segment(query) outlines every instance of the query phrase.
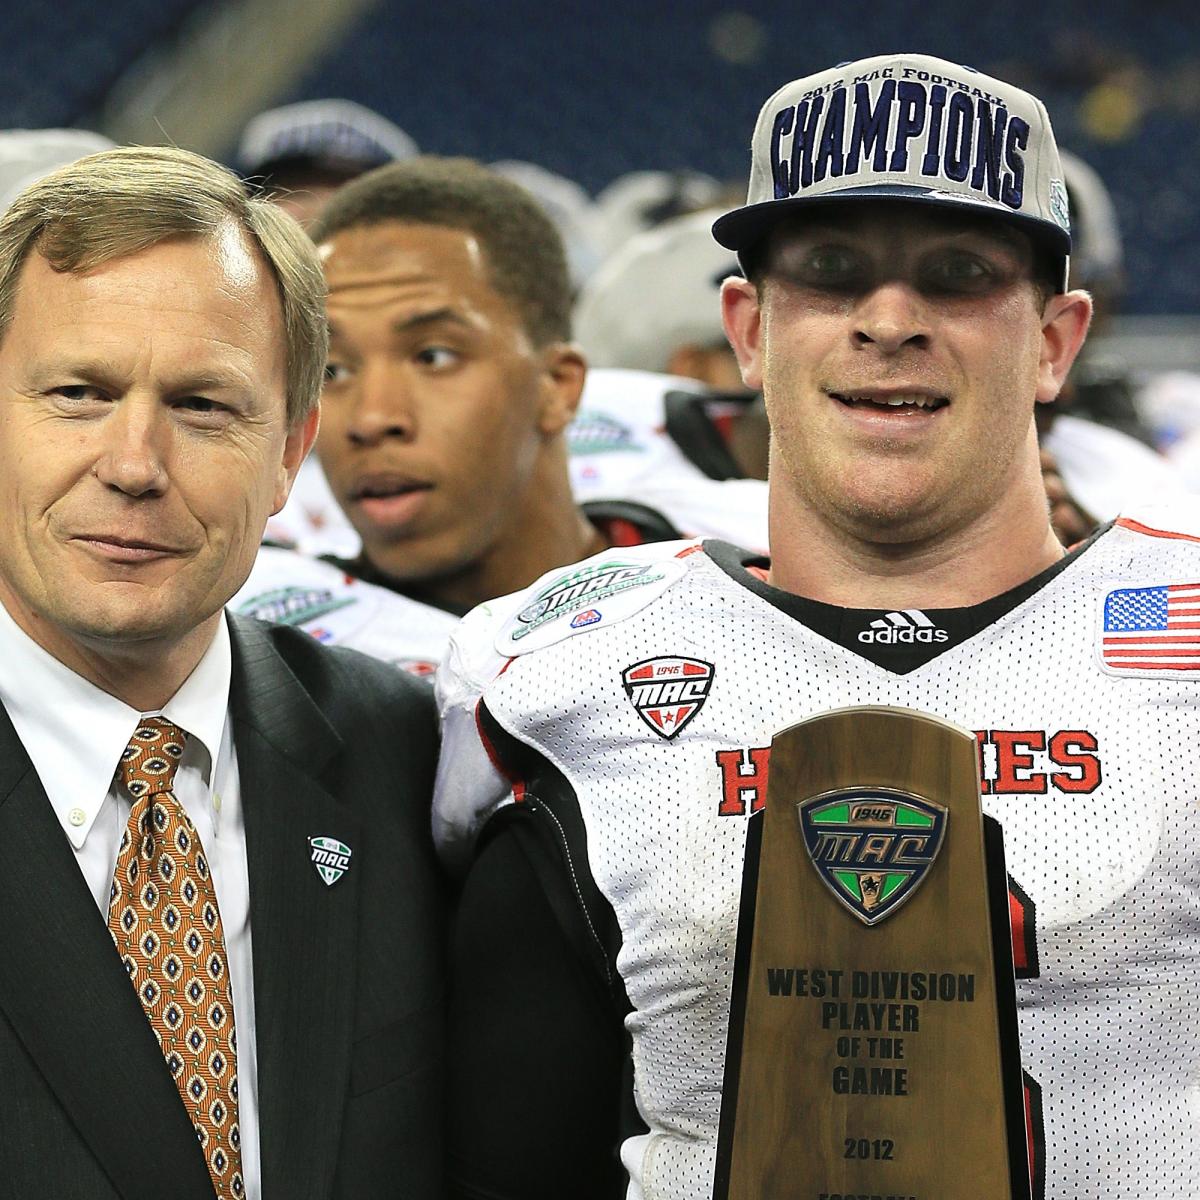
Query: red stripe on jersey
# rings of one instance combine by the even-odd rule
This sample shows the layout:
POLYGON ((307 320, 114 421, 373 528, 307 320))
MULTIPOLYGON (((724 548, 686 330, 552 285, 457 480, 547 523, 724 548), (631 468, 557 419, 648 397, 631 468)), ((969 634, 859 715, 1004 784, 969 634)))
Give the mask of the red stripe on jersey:
POLYGON ((1118 664, 1122 669, 1129 668, 1140 668, 1150 670, 1176 670, 1196 672, 1200 670, 1200 660, 1189 663, 1171 663, 1159 661, 1143 661, 1123 660, 1118 664))
POLYGON ((1141 638, 1105 637, 1102 642, 1106 645, 1127 645, 1164 646, 1187 645, 1200 643, 1200 636, 1180 636, 1172 634, 1148 635, 1141 638))
MULTIPOLYGON (((1145 646, 1132 650, 1109 650, 1109 659, 1136 659, 1140 658, 1155 659, 1180 659, 1184 658, 1183 650, 1153 650, 1145 646)), ((1195 662, 1199 655, 1194 653, 1187 661, 1195 662)))
POLYGON ((1172 531, 1159 530, 1145 525, 1129 518, 1118 518, 1115 523, 1116 525, 1134 532, 1154 537, 1176 540, 1183 540, 1200 543, 1200 537, 1172 531))
POLYGON ((681 559, 689 556, 695 553, 703 551, 703 546, 698 543, 685 548, 676 554, 676 557, 681 559))
POLYGON ((514 774, 508 767, 500 756, 484 728, 480 716, 483 699, 479 699, 475 709, 475 720, 478 736, 488 758, 495 770, 511 784, 514 801, 518 803, 523 801, 526 791, 526 785, 522 777, 514 774))
POLYGON ((710 415, 711 422, 727 446, 732 444, 735 422, 737 414, 733 412, 729 412, 718 415, 710 415))

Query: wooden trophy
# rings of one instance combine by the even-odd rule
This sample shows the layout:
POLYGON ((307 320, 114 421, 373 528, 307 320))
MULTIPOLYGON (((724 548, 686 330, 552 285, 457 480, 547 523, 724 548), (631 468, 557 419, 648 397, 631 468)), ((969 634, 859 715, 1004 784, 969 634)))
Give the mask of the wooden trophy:
POLYGON ((999 825, 981 815, 977 738, 934 716, 900 708, 862 707, 829 712, 795 725, 773 738, 766 808, 752 820, 748 834, 720 1130, 714 1200, 852 1200, 862 1197, 916 1200, 1029 1200, 1030 1190, 1006 885, 999 825))

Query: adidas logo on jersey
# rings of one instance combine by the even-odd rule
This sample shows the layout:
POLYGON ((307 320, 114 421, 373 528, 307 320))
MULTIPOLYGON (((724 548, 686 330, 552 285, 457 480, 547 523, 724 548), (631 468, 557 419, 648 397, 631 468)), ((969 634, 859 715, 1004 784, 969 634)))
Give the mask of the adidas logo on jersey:
POLYGON ((913 609, 886 613, 883 617, 873 620, 868 627, 858 633, 858 641, 865 643, 894 644, 922 644, 943 643, 949 640, 948 632, 938 627, 922 611, 913 609))

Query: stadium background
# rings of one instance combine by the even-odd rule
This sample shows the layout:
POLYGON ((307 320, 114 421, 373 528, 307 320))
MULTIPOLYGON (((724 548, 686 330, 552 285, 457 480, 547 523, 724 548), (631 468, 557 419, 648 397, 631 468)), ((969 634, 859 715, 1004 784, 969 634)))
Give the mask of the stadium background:
POLYGON ((622 173, 637 169, 698 170, 745 185, 749 131, 762 100, 780 83, 839 61, 894 49, 920 49, 995 73, 1029 88, 1047 102, 1060 142, 1094 165, 1111 188, 1125 245, 1128 292, 1112 341, 1139 365, 1157 368, 1200 365, 1200 19, 1192 3, 1059 0, 1056 4, 964 5, 961 0, 886 7, 863 0, 783 5, 757 0, 693 0, 689 5, 622 0, 601 3, 457 0, 436 5, 390 0, 322 0, 321 4, 265 0, 60 0, 52 6, 12 6, 0 20, 8 70, 0 104, 0 127, 83 126, 131 143, 169 141, 230 161, 239 129, 259 110, 294 99, 346 97, 378 110, 408 132, 425 152, 532 161, 575 180, 593 196, 622 173))

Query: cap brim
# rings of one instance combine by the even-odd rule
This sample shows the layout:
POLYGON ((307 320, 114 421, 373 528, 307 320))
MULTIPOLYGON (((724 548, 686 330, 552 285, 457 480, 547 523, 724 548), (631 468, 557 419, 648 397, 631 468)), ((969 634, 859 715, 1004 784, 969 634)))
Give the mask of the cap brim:
POLYGON ((1026 233, 1038 247, 1063 260, 1065 290, 1065 263, 1071 247, 1070 233, 1052 222, 1024 214, 1015 213, 1000 205, 994 205, 930 189, 900 185, 876 185, 801 197, 792 197, 767 201, 737 209, 718 218, 711 228, 716 242, 741 255, 754 247, 783 219, 820 207, 876 200, 900 201, 953 210, 1004 221, 1026 233))

